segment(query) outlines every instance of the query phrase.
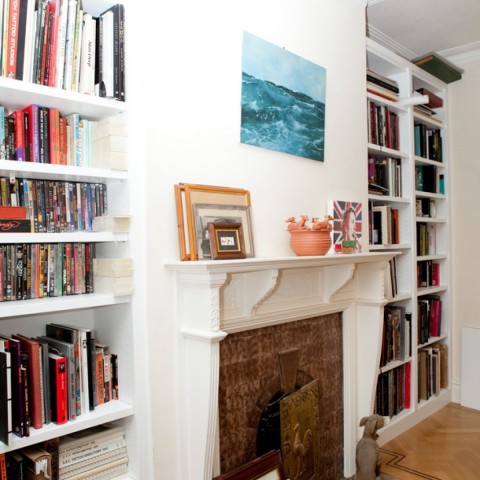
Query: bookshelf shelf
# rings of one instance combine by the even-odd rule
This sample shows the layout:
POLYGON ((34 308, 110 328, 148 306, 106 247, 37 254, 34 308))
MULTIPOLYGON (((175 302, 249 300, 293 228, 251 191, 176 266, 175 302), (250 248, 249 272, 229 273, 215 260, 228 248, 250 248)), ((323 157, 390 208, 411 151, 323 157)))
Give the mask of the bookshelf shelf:
MULTIPOLYGON (((442 407, 451 397, 450 383, 437 394, 433 394, 427 401, 418 402, 421 376, 419 372, 420 352, 422 348, 435 349, 438 345, 444 350, 450 350, 450 318, 449 227, 449 206, 448 189, 442 190, 448 183, 448 135, 446 122, 447 92, 445 84, 372 40, 367 39, 367 68, 398 88, 399 103, 367 92, 367 103, 374 102, 377 108, 398 112, 398 149, 390 149, 371 143, 371 127, 369 123, 369 137, 367 144, 370 168, 371 158, 397 158, 397 173, 401 169, 402 192, 401 199, 369 193, 370 234, 376 241, 370 242, 369 250, 373 252, 399 250, 395 267, 399 293, 385 307, 385 312, 392 308, 402 309, 410 315, 411 355, 402 360, 390 363, 380 369, 379 374, 393 374, 397 369, 400 382, 405 374, 404 365, 410 363, 410 395, 406 407, 394 414, 391 422, 380 431, 380 442, 385 443, 442 407), (419 327, 424 325, 418 305, 432 304, 440 301, 442 335, 430 337, 427 345, 420 344, 419 327), (371 244, 379 242, 377 233, 372 230, 388 226, 378 220, 379 210, 382 205, 391 210, 398 210, 397 217, 391 228, 399 228, 399 244, 371 244), (408 102, 401 104, 401 99, 410 97, 420 88, 426 89, 442 99, 444 107, 434 109, 431 116, 420 112, 419 108, 408 102), (437 286, 417 287, 417 282, 425 282, 425 271, 427 283, 441 283, 437 286), (418 255, 429 251, 438 253, 418 255)), ((447 373, 449 368, 448 354, 443 360, 447 373)), ((374 398, 384 398, 377 388, 374 398)), ((385 388, 386 381, 378 381, 379 388, 385 388)), ((369 122, 373 114, 370 109, 368 113, 369 122)), ((387 217, 390 222, 390 212, 387 217)))
POLYGON ((55 437, 66 435, 103 423, 119 420, 133 415, 134 411, 133 406, 121 401, 111 401, 104 405, 97 407, 95 411, 89 412, 80 416, 75 420, 59 426, 55 424, 44 425, 41 429, 31 429, 30 437, 15 438, 11 445, 6 445, 0 442, 0 453, 11 451, 28 446, 40 443, 55 437))
POLYGON ((406 364, 407 363, 411 362, 411 358, 407 357, 405 360, 401 360, 389 362, 387 365, 380 367, 379 371, 380 375, 381 373, 385 373, 389 371, 399 367, 406 364))
POLYGON ((368 196, 369 200, 379 202, 385 202, 401 204, 408 204, 410 203, 410 199, 405 197, 401 197, 385 196, 381 195, 369 194, 368 196))
POLYGON ((58 180, 81 181, 86 182, 113 181, 111 180, 123 181, 128 179, 128 172, 86 167, 79 167, 63 165, 46 164, 27 162, 21 162, 9 160, 0 160, 0 177, 22 177, 36 179, 58 180))
POLYGON ((89 119, 95 119, 99 120, 105 118, 127 111, 127 104, 124 102, 87 95, 46 86, 3 77, 0 77, 0 98, 3 105, 7 105, 10 110, 22 108, 30 104, 37 104, 51 108, 58 108, 63 114, 78 113, 83 117, 89 119))
POLYGON ((2 244, 13 243, 89 243, 124 242, 128 241, 129 235, 125 233, 100 232, 80 231, 81 232, 59 233, 0 233, 0 241, 2 244))
POLYGON ((59 312, 64 312, 116 305, 124 304, 130 302, 130 296, 116 296, 104 294, 97 294, 93 294, 73 295, 26 300, 3 302, 0 305, 0 319, 9 319, 22 316, 59 312))
POLYGON ((390 156, 398 158, 408 158, 409 154, 408 153, 382 146, 370 143, 368 143, 368 149, 370 153, 376 153, 380 155, 381 154, 384 156, 390 156))

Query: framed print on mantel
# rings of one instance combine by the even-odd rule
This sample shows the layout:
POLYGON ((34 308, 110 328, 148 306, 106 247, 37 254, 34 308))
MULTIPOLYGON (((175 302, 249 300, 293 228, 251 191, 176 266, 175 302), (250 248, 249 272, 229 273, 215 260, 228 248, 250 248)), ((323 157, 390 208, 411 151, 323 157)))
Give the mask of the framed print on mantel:
POLYGON ((207 223, 241 223, 245 241, 245 253, 247 257, 253 257, 254 253, 250 215, 250 195, 247 190, 235 188, 181 183, 174 186, 175 193, 180 256, 181 260, 212 259, 207 223))

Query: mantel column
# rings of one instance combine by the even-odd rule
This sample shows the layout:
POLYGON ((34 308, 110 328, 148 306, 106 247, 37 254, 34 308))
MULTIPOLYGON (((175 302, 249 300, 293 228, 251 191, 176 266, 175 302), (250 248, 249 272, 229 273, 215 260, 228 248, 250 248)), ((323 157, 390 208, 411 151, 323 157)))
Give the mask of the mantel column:
POLYGON ((224 273, 198 272, 177 272, 177 313, 180 320, 180 330, 183 338, 180 342, 179 355, 179 362, 181 370, 181 394, 179 398, 179 411, 181 430, 180 438, 183 458, 182 467, 182 478, 192 480, 212 480, 213 471, 217 418, 219 375, 219 343, 227 334, 219 330, 220 320, 220 289, 227 283, 228 275, 224 273))

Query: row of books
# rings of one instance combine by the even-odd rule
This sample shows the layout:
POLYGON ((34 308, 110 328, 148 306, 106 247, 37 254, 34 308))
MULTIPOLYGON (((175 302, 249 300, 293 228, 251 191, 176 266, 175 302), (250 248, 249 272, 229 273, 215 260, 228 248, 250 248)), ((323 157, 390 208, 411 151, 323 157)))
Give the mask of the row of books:
POLYGON ((443 193, 440 188, 440 178, 437 174, 437 170, 436 165, 427 165, 417 164, 415 167, 415 190, 422 192, 436 193, 438 192, 443 193))
POLYGON ((421 157, 440 162, 443 160, 442 149, 442 137, 440 129, 434 129, 428 128, 425 124, 414 124, 414 133, 415 155, 421 157))
POLYGON ((440 284, 440 263, 430 260, 423 261, 417 262, 417 288, 421 288, 439 286, 440 284))
POLYGON ((418 400, 427 400, 433 396, 437 396, 441 390, 448 387, 448 345, 438 343, 418 350, 418 400))
POLYGON ((35 104, 31 104, 23 108, 8 112, 4 106, 0 106, 0 159, 87 167, 96 167, 106 162, 102 157, 123 154, 125 157, 128 150, 126 132, 126 114, 99 121, 95 121, 80 117, 79 113, 71 113, 64 115, 56 108, 49 108, 35 104))
POLYGON ((406 311, 404 306, 389 305, 385 307, 384 314, 381 356, 380 363, 380 368, 391 362, 396 361, 405 360, 411 356, 411 313, 406 311))
POLYGON ((402 197, 402 179, 401 160, 396 158, 378 158, 374 156, 370 156, 368 160, 368 185, 369 193, 398 197, 402 197))
POLYGON ((16 178, 11 182, 9 178, 1 177, 0 182, 0 219, 13 218, 4 207, 25 207, 23 218, 30 219, 30 231, 37 233, 57 233, 79 231, 92 231, 94 218, 108 214, 108 203, 107 186, 103 183, 94 183, 16 178))
POLYGON ((370 69, 367 69, 366 77, 367 81, 367 91, 393 101, 397 101, 399 96, 399 88, 397 82, 374 71, 370 69))
POLYGON ((436 242, 436 232, 437 228, 435 223, 423 223, 419 222, 416 224, 417 256, 433 255, 437 253, 436 242))
POLYGON ((383 416, 387 416, 391 418, 402 411, 410 408, 411 404, 411 362, 408 362, 396 368, 380 374, 378 378, 376 393, 374 410, 376 414, 383 416))
POLYGON ((26 243, 22 244, 0 244, 0 301, 28 300, 38 298, 93 293, 94 289, 94 273, 93 264, 95 252, 95 244, 89 243, 26 243))
POLYGON ((47 323, 44 336, 32 338, 22 334, 9 335, 0 335, 1 385, 0 393, 1 397, 0 440, 7 445, 12 441, 14 434, 20 437, 29 436, 31 428, 38 429, 52 422, 61 425, 93 410, 98 406, 118 398, 118 356, 109 350, 109 346, 96 341, 94 330, 90 328, 47 323))
POLYGON ((417 328, 418 344, 420 345, 428 343, 432 337, 440 337, 442 330, 442 301, 440 297, 441 296, 433 295, 419 297, 417 301, 417 328))
POLYGON ((84 10, 81 0, 2 0, 0 7, 0 63, 2 76, 77 92, 121 100, 125 101, 125 43, 124 6, 120 4, 113 6, 96 18, 84 10))
POLYGON ((398 114, 387 107, 383 105, 378 105, 374 102, 368 99, 367 117, 368 115, 368 142, 380 146, 392 149, 399 150, 400 141, 399 138, 399 119, 398 114))
POLYGON ((435 218, 437 214, 436 207, 436 203, 435 199, 427 198, 416 198, 416 217, 422 217, 435 218))
POLYGON ((126 429, 121 425, 111 423, 94 427, 34 445, 0 455, 0 479, 5 480, 15 480, 28 479, 43 480, 47 478, 53 480, 113 479, 125 475, 128 471, 128 462, 126 438, 126 429))
POLYGON ((369 225, 370 233, 369 237, 371 245, 388 245, 400 243, 399 210, 389 205, 379 205, 372 203, 369 206, 369 225))

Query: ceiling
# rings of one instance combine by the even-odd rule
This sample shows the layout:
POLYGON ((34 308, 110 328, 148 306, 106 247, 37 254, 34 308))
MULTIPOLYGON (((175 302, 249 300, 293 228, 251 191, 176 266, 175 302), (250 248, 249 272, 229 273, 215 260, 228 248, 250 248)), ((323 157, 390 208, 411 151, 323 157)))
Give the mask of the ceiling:
POLYGON ((392 50, 410 60, 431 52, 438 53, 459 66, 470 61, 480 58, 480 0, 367 0, 367 20, 368 36, 392 50))

